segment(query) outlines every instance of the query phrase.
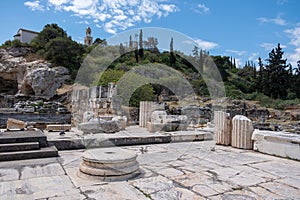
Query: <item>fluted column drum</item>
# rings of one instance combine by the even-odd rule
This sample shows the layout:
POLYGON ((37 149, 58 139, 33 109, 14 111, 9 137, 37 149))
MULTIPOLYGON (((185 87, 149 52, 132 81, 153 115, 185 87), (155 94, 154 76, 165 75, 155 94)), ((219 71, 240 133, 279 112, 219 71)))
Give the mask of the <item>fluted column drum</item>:
POLYGON ((252 149, 253 147, 252 135, 254 130, 253 127, 252 121, 246 117, 242 115, 237 115, 233 118, 232 123, 232 137, 231 144, 234 148, 235 147, 243 149, 252 149))
POLYGON ((215 111, 214 114, 215 132, 214 130, 215 143, 217 144, 226 145, 230 145, 231 143, 231 120, 229 114, 222 111, 215 111))

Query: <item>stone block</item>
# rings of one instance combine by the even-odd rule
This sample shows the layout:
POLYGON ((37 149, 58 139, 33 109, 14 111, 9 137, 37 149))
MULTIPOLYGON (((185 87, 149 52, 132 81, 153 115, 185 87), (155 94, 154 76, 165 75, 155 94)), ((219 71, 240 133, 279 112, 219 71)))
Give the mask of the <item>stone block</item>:
POLYGON ((163 121, 163 117, 166 116, 167 116, 167 112, 163 110, 155 110, 157 111, 153 111, 151 115, 151 122, 154 123, 162 123, 163 121))
POLYGON ((253 125, 251 120, 246 117, 242 115, 236 115, 232 120, 232 129, 231 144, 234 148, 235 147, 243 149, 252 149, 253 147, 252 137, 253 131, 253 125))
POLYGON ((147 131, 149 131, 151 133, 161 131, 167 132, 178 131, 186 131, 188 126, 188 124, 184 123, 154 123, 148 122, 147 125, 147 131))
POLYGON ((23 121, 11 118, 8 118, 7 123, 7 128, 8 130, 17 129, 22 130, 20 129, 25 129, 27 125, 27 123, 23 121))
POLYGON ((69 131, 71 129, 71 125, 69 124, 50 124, 46 126, 46 130, 49 131, 69 131))
MULTIPOLYGON (((107 181, 120 180, 127 180, 138 175, 139 175, 139 163, 136 161, 137 155, 128 151, 123 150, 118 148, 105 148, 103 149, 93 149, 85 151, 83 156, 83 160, 79 167, 80 172, 84 174, 79 174, 79 176, 88 175, 89 177, 107 181)), ((87 176, 83 176, 83 177, 87 177, 87 176)))
POLYGON ((260 152, 281 157, 293 159, 298 160, 300 160, 300 135, 291 133, 284 132, 266 131, 258 130, 256 129, 253 134, 252 138, 254 145, 253 149, 260 152))
POLYGON ((121 129, 119 126, 117 121, 113 120, 108 121, 96 118, 94 118, 89 121, 85 123, 82 123, 78 125, 78 129, 83 131, 85 133, 115 133, 120 131, 121 129))
POLYGON ((215 111, 214 114, 215 131, 214 136, 215 134, 215 140, 216 144, 226 145, 230 145, 231 143, 231 120, 229 114, 221 111, 215 111))

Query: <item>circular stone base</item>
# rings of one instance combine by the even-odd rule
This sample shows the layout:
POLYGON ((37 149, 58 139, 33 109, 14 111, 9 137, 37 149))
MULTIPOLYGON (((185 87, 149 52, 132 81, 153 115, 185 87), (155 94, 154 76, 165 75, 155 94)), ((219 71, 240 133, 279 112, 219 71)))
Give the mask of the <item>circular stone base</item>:
POLYGON ((98 180, 109 181, 113 181, 126 180, 135 177, 139 175, 139 165, 136 159, 137 155, 116 147, 115 148, 95 149, 88 150, 84 153, 82 162, 79 167, 80 174, 78 173, 79 176, 85 178, 95 178, 98 180))

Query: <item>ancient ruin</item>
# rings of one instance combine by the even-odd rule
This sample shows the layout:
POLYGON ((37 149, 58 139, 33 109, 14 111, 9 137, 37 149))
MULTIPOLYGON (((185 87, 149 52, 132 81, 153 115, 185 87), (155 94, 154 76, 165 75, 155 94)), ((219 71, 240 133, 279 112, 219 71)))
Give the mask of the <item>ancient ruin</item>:
POLYGON ((232 128, 230 115, 229 114, 222 111, 216 111, 214 114, 214 118, 215 128, 214 132, 215 136, 215 140, 216 144, 226 145, 230 145, 231 143, 231 132, 232 128))
POLYGON ((96 178, 105 181, 115 181, 128 180, 131 178, 135 177, 140 174, 139 169, 139 165, 137 161, 136 162, 137 155, 127 151, 117 148, 106 148, 102 149, 93 149, 85 151, 83 155, 82 161, 79 167, 80 172, 79 175, 80 176, 91 178, 96 178))
POLYGON ((253 128, 252 121, 246 117, 241 115, 236 115, 232 120, 232 128, 231 141, 231 145, 234 147, 245 149, 253 149, 253 144, 252 140, 253 128))

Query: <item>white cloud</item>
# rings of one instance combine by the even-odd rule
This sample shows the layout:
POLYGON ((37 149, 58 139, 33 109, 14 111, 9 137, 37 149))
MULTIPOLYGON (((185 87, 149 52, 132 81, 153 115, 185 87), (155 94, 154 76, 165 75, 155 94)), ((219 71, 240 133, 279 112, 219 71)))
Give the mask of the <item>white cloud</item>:
POLYGON ((207 50, 209 50, 217 47, 218 45, 217 43, 206 41, 199 39, 197 39, 193 40, 197 43, 200 48, 207 50))
POLYGON ((260 44, 260 47, 262 47, 266 50, 264 51, 269 51, 276 47, 276 44, 272 43, 264 43, 260 44))
POLYGON ((294 52, 285 54, 287 55, 288 62, 289 61, 292 65, 294 67, 298 66, 297 65, 297 61, 300 60, 300 25, 298 24, 295 28, 286 30, 285 31, 291 39, 289 43, 295 47, 294 52))
POLYGON ((299 26, 294 28, 295 29, 289 29, 284 31, 287 33, 288 33, 291 39, 290 44, 294 45, 295 46, 300 46, 300 24, 299 26))
MULTIPOLYGON (((275 48, 276 48, 278 44, 272 43, 263 43, 259 45, 261 46, 259 47, 262 47, 266 50, 264 51, 270 51, 275 48)), ((280 44, 280 47, 283 48, 287 48, 287 46, 283 44, 280 44)))
POLYGON ((240 68, 242 68, 243 63, 242 65, 242 59, 238 58, 235 58, 235 62, 237 67, 240 68))
POLYGON ((49 0, 48 3, 55 6, 60 6, 69 2, 71 0, 49 0))
POLYGON ((245 55, 247 52, 245 51, 241 51, 228 49, 228 50, 225 51, 231 53, 238 55, 239 56, 245 55))
POLYGON ((90 23, 86 20, 82 21, 79 21, 78 24, 84 24, 89 25, 90 23))
MULTIPOLYGON (((84 19, 89 19, 93 21, 99 25, 106 31, 109 33, 114 34, 118 32, 118 30, 124 30, 129 27, 133 26, 142 21, 146 23, 150 23, 154 17, 160 18, 165 17, 172 13, 179 11, 179 9, 176 5, 163 0, 47 0, 47 7, 52 8, 56 10, 63 11, 72 12, 74 15, 84 19), (99 22, 102 22, 101 26, 99 22)), ((40 5, 39 1, 36 2, 40 5)))
POLYGON ((197 7, 192 9, 193 10, 197 13, 202 14, 207 13, 211 10, 203 4, 198 4, 197 7))
POLYGON ((283 26, 287 25, 287 22, 283 19, 281 18, 281 14, 280 14, 275 18, 268 18, 262 17, 257 19, 259 22, 264 23, 273 23, 277 25, 283 26))
POLYGON ((29 1, 25 2, 24 5, 28 7, 33 11, 39 10, 40 11, 44 11, 44 6, 41 5, 39 1, 40 0, 35 0, 37 1, 31 1, 33 2, 29 1))
POLYGON ((257 52, 253 53, 248 57, 248 60, 253 61, 257 61, 259 56, 258 57, 259 53, 257 52))
POLYGON ((209 8, 204 5, 205 4, 198 4, 198 6, 196 6, 202 10, 202 11, 206 13, 207 12, 209 12, 209 8))

